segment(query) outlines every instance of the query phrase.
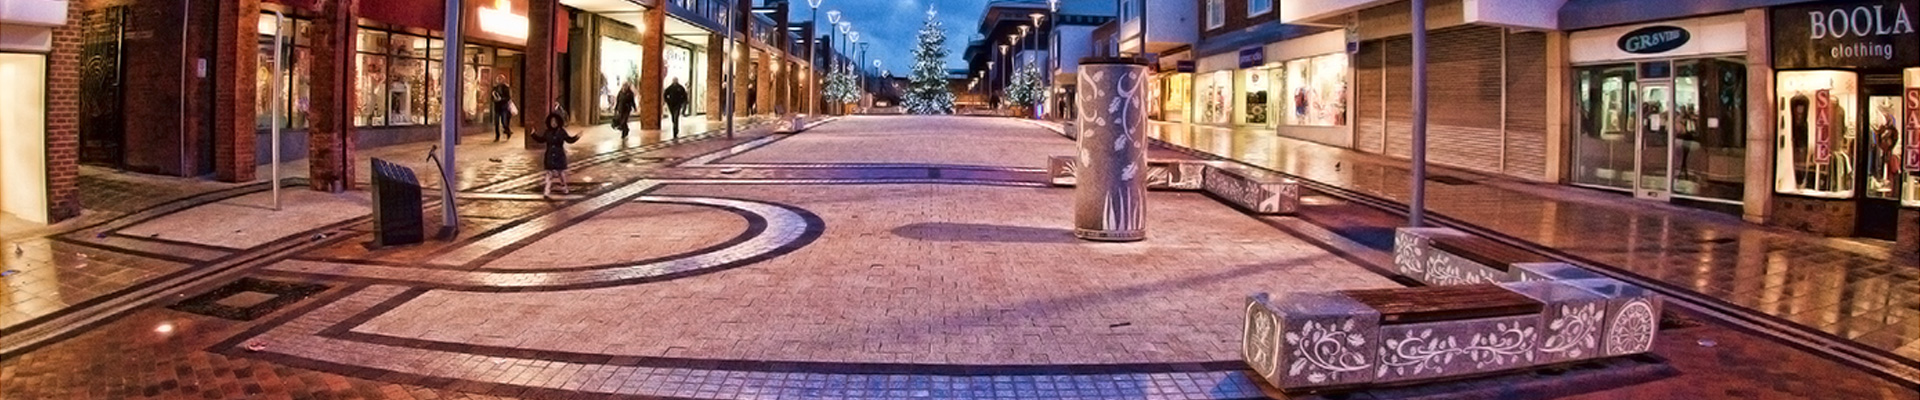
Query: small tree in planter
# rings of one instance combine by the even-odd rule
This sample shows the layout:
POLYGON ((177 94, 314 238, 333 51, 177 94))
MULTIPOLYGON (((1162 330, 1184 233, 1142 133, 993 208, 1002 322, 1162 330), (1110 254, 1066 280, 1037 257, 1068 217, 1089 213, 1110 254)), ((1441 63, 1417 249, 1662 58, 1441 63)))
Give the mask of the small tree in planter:
POLYGON ((1047 89, 1042 85, 1038 68, 1032 65, 1028 65, 1015 72, 1011 82, 1005 90, 1004 98, 1010 103, 1023 109, 1026 116, 1031 118, 1038 117, 1034 106, 1044 101, 1047 89))

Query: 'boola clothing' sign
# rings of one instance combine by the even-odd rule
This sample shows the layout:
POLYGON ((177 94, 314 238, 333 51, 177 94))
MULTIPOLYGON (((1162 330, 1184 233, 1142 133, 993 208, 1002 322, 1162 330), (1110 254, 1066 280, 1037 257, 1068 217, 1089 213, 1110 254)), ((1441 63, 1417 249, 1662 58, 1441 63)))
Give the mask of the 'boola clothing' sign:
POLYGON ((1916 34, 1915 13, 1920 11, 1920 0, 1871 0, 1863 1, 1820 2, 1806 5, 1775 8, 1771 13, 1774 68, 1896 68, 1920 64, 1920 34, 1916 34))

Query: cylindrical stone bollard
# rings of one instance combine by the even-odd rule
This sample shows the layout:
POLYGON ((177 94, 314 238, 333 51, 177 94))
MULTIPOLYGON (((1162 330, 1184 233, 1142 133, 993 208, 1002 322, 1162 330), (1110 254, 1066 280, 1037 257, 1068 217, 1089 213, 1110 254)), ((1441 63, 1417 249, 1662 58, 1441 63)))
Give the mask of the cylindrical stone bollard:
POLYGON ((1144 213, 1146 194, 1146 127, 1144 86, 1148 69, 1144 60, 1135 58, 1096 58, 1084 58, 1080 63, 1079 78, 1080 97, 1076 136, 1079 149, 1075 196, 1075 235, 1081 239, 1100 241, 1137 241, 1145 238, 1144 213))

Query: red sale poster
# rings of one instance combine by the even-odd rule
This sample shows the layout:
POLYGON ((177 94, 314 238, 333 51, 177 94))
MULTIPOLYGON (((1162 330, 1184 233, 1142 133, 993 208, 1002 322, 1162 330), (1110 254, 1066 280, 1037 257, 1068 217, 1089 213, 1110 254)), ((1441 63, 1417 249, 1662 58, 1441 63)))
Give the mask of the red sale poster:
POLYGON ((1904 102, 1906 133, 1905 131, 1905 149, 1904 154, 1906 170, 1910 172, 1920 172, 1920 87, 1910 87, 1905 90, 1904 102))
POLYGON ((1823 164, 1831 161, 1832 154, 1831 147, 1831 133, 1830 120, 1831 104, 1832 100, 1828 89, 1816 90, 1814 114, 1815 118, 1815 162, 1823 164))

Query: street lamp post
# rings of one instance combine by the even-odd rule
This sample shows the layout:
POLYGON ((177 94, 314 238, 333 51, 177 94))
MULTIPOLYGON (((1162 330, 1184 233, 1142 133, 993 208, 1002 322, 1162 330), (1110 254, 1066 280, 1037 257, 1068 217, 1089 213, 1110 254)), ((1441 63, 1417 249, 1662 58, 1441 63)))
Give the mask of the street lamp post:
MULTIPOLYGON (((836 56, 834 63, 836 70, 845 73, 850 73, 845 66, 845 56, 849 51, 852 46, 853 39, 850 21, 843 20, 838 22, 836 28, 844 39, 846 46, 845 48, 836 48, 836 56)), ((845 102, 840 100, 837 104, 844 110, 845 102)))
POLYGON ((866 42, 861 42, 857 44, 860 56, 854 60, 858 68, 863 71, 860 75, 861 79, 860 82, 863 93, 864 93, 870 90, 870 70, 868 70, 863 66, 858 66, 856 61, 865 59, 866 55, 866 51, 870 43, 866 42))
MULTIPOLYGON (((813 75, 815 81, 812 85, 812 93, 818 93, 820 88, 817 65, 813 65, 817 60, 818 43, 817 39, 818 17, 818 8, 823 0, 807 0, 811 11, 809 22, 807 45, 808 67, 809 75, 813 75)), ((807 102, 809 115, 817 115, 819 111, 819 96, 811 96, 814 97, 807 102)))

